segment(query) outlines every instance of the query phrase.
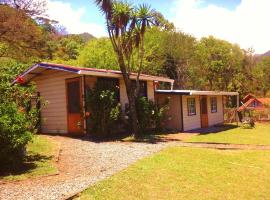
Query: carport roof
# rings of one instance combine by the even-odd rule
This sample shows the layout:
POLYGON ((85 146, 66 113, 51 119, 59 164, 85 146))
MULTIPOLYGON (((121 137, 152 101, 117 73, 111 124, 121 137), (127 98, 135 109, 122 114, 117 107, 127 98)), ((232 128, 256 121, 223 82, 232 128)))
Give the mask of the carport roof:
POLYGON ((157 93, 170 94, 187 95, 208 95, 219 96, 217 95, 222 96, 222 95, 226 96, 236 96, 240 94, 237 92, 233 92, 217 91, 207 91, 191 90, 156 90, 157 93))

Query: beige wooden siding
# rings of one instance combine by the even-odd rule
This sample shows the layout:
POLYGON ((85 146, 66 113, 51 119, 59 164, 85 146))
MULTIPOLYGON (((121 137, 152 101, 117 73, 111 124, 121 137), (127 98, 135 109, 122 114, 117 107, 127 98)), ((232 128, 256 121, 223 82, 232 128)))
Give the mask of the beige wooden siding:
POLYGON ((166 121, 164 121, 164 128, 169 129, 167 130, 181 131, 182 129, 182 117, 181 108, 182 110, 181 103, 181 96, 179 95, 158 94, 155 94, 156 102, 161 105, 163 105, 166 100, 166 98, 170 97, 169 104, 169 109, 166 113, 166 121))
POLYGON ((218 124, 222 124, 224 122, 223 113, 223 107, 222 96, 209 96, 207 97, 208 101, 207 99, 208 107, 208 122, 209 126, 212 126, 218 124), (216 113, 212 113, 211 110, 211 102, 210 98, 212 97, 216 97, 217 99, 217 111, 216 113))
POLYGON ((155 96, 154 91, 154 86, 153 81, 147 81, 147 96, 149 100, 154 101, 154 97, 155 99, 154 94, 155 96))
POLYGON ((194 129, 201 128, 200 108, 200 100, 199 96, 189 96, 183 95, 182 97, 183 103, 182 101, 183 109, 183 121, 184 131, 186 131, 194 129), (196 115, 189 116, 188 114, 187 105, 187 98, 195 98, 196 106, 196 115))
POLYGON ((39 76, 32 80, 37 84, 37 91, 40 92, 42 98, 49 103, 43 108, 41 112, 42 122, 42 133, 68 133, 67 126, 67 117, 66 98, 66 94, 65 79, 77 77, 80 76, 75 74, 66 72, 48 70, 42 73, 42 76, 39 76))

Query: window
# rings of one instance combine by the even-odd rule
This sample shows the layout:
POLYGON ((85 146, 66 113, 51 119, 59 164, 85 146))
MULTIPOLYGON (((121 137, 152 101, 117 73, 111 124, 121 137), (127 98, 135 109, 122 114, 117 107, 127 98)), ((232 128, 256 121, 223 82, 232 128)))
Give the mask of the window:
POLYGON ((217 98, 216 97, 212 97, 210 98, 211 104, 211 113, 216 113, 217 111, 217 98))
POLYGON ((188 98, 187 101, 188 110, 188 114, 189 116, 196 115, 196 105, 195 98, 188 98))

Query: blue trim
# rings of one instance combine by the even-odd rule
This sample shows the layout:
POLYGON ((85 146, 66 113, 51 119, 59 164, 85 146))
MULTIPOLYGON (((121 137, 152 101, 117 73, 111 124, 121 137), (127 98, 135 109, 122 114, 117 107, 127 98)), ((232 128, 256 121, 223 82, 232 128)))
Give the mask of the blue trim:
MULTIPOLYGON (((19 75, 20 77, 24 77, 25 76, 33 70, 39 67, 47 69, 57 70, 69 72, 79 74, 80 69, 75 69, 69 68, 62 66, 56 66, 48 64, 43 63, 39 63, 37 64, 36 64, 32 66, 28 69, 19 75)), ((16 83, 16 79, 10 84, 14 85, 16 83)))
POLYGON ((51 69, 64 71, 76 73, 79 74, 77 73, 81 70, 79 69, 75 69, 69 68, 62 66, 57 66, 41 63, 39 63, 38 66, 48 69, 51 69))

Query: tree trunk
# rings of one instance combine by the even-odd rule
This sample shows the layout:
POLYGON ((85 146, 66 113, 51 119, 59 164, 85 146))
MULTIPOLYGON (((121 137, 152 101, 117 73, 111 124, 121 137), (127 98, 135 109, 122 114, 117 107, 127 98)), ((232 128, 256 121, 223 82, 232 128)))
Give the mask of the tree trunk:
POLYGON ((126 89, 126 90, 129 102, 129 107, 131 122, 132 134, 136 136, 135 137, 139 135, 138 120, 136 108, 136 93, 135 95, 136 90, 132 87, 132 83, 130 78, 126 70, 126 67, 122 56, 118 54, 118 58, 119 64, 122 74, 125 83, 126 89))
POLYGON ((129 90, 127 86, 126 88, 127 92, 128 96, 127 94, 129 101, 129 107, 130 111, 131 123, 132 131, 134 136, 137 137, 139 134, 138 122, 136 106, 136 99, 134 94, 134 90, 129 90))

